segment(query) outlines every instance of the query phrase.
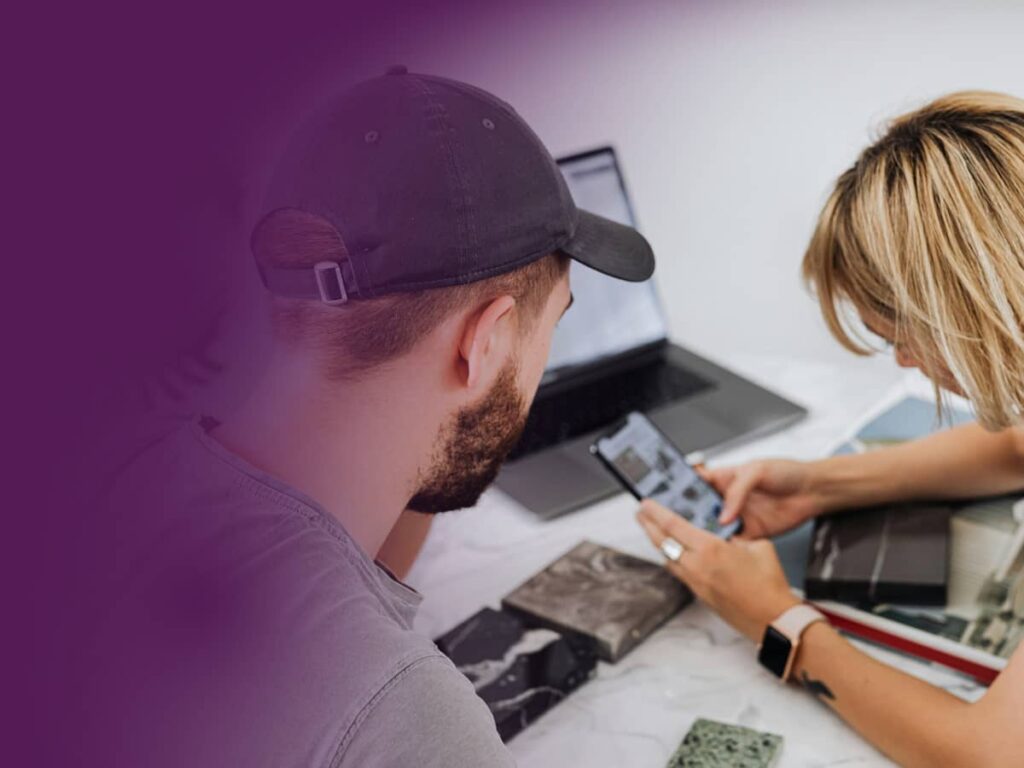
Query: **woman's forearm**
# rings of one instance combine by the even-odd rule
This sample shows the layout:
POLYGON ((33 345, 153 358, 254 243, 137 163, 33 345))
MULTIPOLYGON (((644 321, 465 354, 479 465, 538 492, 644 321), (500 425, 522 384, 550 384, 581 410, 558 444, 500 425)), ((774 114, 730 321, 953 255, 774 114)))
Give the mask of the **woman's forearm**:
POLYGON ((826 511, 922 498, 965 498, 1006 493, 1024 488, 1024 436, 1016 428, 994 433, 973 424, 947 430, 925 438, 900 445, 855 455, 834 457, 811 463, 811 482, 826 511))
POLYGON ((1011 725, 1014 718, 1013 702, 1006 700, 1006 692, 994 686, 981 702, 970 704, 942 690, 881 663, 858 650, 827 625, 821 623, 810 626, 804 634, 795 664, 793 679, 834 710, 863 736, 901 765, 934 768, 943 766, 981 768, 991 765, 1017 765, 1024 754, 1020 736, 1011 725))

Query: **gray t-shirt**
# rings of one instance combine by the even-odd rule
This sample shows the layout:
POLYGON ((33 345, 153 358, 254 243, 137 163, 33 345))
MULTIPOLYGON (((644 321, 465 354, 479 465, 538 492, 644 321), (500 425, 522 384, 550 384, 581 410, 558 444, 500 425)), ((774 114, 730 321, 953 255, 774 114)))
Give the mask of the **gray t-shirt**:
POLYGON ((469 767, 512 765, 512 759, 498 737, 491 714, 465 679, 431 641, 411 629, 421 596, 372 561, 316 502, 246 463, 217 443, 198 421, 176 431, 141 453, 118 479, 112 496, 118 542, 106 643, 101 632, 95 644, 107 652, 109 669, 97 661, 97 675, 115 681, 121 697, 113 750, 124 763, 204 766, 469 767))

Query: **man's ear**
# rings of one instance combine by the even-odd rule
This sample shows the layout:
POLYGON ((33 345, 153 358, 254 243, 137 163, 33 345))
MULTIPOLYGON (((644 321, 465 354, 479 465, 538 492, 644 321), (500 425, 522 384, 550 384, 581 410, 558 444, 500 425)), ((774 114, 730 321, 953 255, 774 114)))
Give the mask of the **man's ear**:
POLYGON ((465 386, 473 388, 503 367, 510 351, 511 337, 514 330, 512 310, 516 300, 507 294, 493 300, 467 319, 461 338, 459 350, 465 386))

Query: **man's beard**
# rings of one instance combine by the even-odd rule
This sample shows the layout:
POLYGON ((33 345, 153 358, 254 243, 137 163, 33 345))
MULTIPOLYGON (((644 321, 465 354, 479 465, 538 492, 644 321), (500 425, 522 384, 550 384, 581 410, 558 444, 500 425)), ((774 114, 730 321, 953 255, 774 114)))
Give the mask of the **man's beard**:
POLYGON ((474 506, 483 492, 494 480, 504 460, 517 443, 525 425, 527 413, 524 401, 517 388, 517 367, 511 361, 498 377, 492 388, 479 403, 460 410, 441 432, 439 448, 432 466, 420 483, 419 488, 407 505, 410 510, 426 513, 437 513, 474 506))

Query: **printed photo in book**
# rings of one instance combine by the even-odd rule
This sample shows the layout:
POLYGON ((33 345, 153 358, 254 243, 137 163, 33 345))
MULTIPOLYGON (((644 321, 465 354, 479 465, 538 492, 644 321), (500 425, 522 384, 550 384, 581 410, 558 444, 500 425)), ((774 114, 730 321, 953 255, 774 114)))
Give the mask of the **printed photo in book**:
POLYGON ((955 510, 951 522, 952 532, 947 606, 940 609, 918 609, 892 604, 881 604, 872 609, 876 615, 955 641, 1004 659, 1008 658, 1024 636, 1024 525, 1021 521, 1024 514, 1024 504, 1018 498, 1001 498, 970 503, 955 510))

